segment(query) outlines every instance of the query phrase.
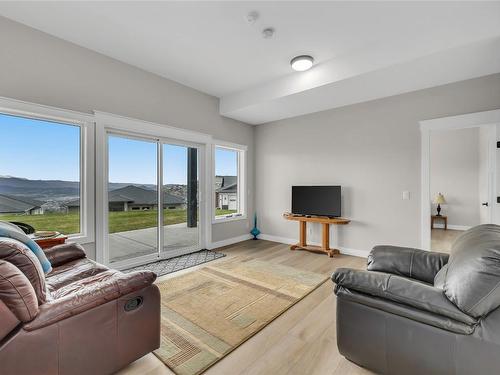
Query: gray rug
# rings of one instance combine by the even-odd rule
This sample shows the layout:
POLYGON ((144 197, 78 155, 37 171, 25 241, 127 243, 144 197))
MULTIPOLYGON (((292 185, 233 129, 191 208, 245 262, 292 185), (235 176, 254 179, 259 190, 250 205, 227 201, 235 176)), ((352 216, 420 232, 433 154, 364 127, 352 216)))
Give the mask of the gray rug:
POLYGON ((133 267, 123 271, 127 273, 133 271, 148 270, 156 273, 158 277, 174 272, 209 262, 226 256, 226 255, 222 253, 204 249, 196 252, 150 263, 144 265, 133 267))

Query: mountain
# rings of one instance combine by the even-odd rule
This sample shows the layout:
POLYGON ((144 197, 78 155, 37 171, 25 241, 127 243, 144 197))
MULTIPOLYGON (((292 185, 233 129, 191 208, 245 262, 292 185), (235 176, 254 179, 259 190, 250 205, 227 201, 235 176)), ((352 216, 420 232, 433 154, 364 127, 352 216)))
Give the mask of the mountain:
MULTIPOLYGON (((59 201, 66 201, 78 198, 79 194, 79 182, 72 181, 52 180, 31 180, 23 178, 8 176, 0 176, 0 194, 6 194, 20 197, 24 197, 41 201, 48 201, 52 200, 59 201)), ((168 184, 164 186, 167 193, 183 198, 186 198, 187 189, 187 185, 175 184, 168 184)), ((109 186, 110 191, 125 187, 131 185, 148 189, 154 190, 157 186, 150 184, 122 183, 110 183, 109 186)))
POLYGON ((79 195, 79 183, 71 181, 49 180, 32 180, 15 177, 8 177, 2 176, 0 179, 0 194, 6 194, 25 197, 43 201, 72 199, 79 195))

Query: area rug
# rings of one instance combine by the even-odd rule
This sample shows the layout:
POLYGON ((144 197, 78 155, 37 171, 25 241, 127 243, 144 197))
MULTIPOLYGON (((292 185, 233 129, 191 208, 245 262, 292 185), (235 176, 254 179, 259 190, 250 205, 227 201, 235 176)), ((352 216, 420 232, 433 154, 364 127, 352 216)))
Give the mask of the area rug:
POLYGON ((193 375, 201 373, 251 337, 293 305, 310 293, 328 279, 327 275, 322 275, 268 262, 255 260, 232 260, 207 266, 193 272, 158 283, 161 294, 161 347, 154 352, 157 357, 178 375, 193 375))
POLYGON ((149 270, 157 274, 158 277, 164 275, 188 268, 203 264, 226 256, 222 253, 204 249, 199 251, 184 255, 179 256, 172 258, 154 262, 147 264, 130 268, 122 272, 126 272, 126 273, 139 270, 149 270))

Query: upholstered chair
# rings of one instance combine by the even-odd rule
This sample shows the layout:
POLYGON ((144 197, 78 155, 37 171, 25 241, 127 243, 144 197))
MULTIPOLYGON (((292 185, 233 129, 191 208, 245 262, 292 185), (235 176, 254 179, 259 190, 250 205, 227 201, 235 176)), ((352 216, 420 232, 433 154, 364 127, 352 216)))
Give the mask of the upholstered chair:
POLYGON ((82 247, 77 244, 64 244, 48 249, 45 253, 52 266, 52 271, 45 275, 37 258, 27 246, 16 239, 0 237, 0 375, 34 374, 110 374, 159 347, 160 341, 160 298, 158 288, 153 283, 156 277, 152 272, 135 272, 127 274, 110 269, 87 258, 82 247))
POLYGON ((409 375, 450 374, 499 374, 500 368, 500 225, 480 225, 465 232, 454 242, 450 255, 409 248, 389 246, 376 246, 368 257, 367 270, 339 269, 332 276, 337 297, 337 342, 340 353, 353 362, 382 374, 405 374, 409 375))

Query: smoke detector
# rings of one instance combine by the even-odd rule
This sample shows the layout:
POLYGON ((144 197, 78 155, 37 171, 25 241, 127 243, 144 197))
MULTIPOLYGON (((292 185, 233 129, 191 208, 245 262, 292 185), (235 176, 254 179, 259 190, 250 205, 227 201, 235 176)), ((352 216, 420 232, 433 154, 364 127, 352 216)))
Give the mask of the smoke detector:
POLYGON ((245 18, 248 24, 253 25, 257 21, 259 17, 259 13, 256 11, 252 11, 248 13, 245 18))
POLYGON ((275 33, 275 29, 271 27, 267 28, 262 31, 263 38, 268 39, 270 39, 274 37, 275 33))

